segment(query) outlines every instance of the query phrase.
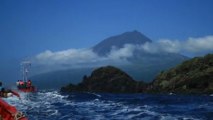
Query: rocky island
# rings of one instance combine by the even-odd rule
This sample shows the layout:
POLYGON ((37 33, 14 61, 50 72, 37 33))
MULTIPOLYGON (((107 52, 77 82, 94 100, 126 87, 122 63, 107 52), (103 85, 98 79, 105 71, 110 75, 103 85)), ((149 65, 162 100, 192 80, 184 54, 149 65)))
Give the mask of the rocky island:
POLYGON ((70 84, 66 86, 61 88, 61 92, 70 92, 83 91, 96 92, 119 93, 169 93, 190 94, 194 93, 199 94, 213 94, 213 54, 209 54, 203 57, 196 57, 190 60, 188 60, 177 66, 166 71, 162 71, 150 84, 139 81, 134 80, 127 74, 121 70, 112 66, 101 67, 97 69, 92 72, 91 76, 84 76, 82 82, 77 85, 70 84))
POLYGON ((97 69, 92 72, 91 76, 88 77, 86 76, 83 77, 83 81, 77 85, 70 84, 67 86, 61 88, 61 91, 71 92, 80 91, 99 92, 116 93, 129 93, 142 92, 143 89, 145 85, 143 82, 136 81, 134 80, 127 74, 121 70, 112 66, 108 66, 104 67, 101 67, 97 69))

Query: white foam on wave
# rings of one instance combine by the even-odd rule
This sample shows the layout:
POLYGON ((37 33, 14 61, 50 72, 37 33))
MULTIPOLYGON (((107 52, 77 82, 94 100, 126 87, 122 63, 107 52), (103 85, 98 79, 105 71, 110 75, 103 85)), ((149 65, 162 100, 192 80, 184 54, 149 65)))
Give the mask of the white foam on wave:
POLYGON ((200 119, 199 119, 191 117, 182 116, 172 115, 161 115, 160 118, 160 120, 181 120, 179 119, 184 120, 202 120, 200 119))
POLYGON ((177 120, 181 119, 190 120, 200 120, 190 116, 180 115, 175 115, 163 113, 160 112, 162 111, 156 111, 154 110, 161 106, 157 106, 143 105, 125 104, 120 102, 109 101, 106 101, 98 99, 96 99, 94 100, 82 102, 76 102, 72 104, 75 106, 76 106, 76 110, 79 111, 84 114, 87 119, 97 118, 104 119, 120 119, 125 120, 138 119, 149 120, 155 118, 153 119, 168 120, 177 120))
POLYGON ((92 93, 88 92, 90 94, 94 95, 98 97, 102 97, 102 96, 96 93, 92 93))
POLYGON ((183 119, 187 120, 196 119, 189 116, 180 115, 176 115, 161 113, 161 111, 157 111, 155 110, 163 106, 158 106, 142 104, 130 104, 123 102, 119 102, 107 100, 103 100, 101 95, 94 93, 89 93, 97 96, 96 99, 85 101, 79 100, 81 101, 70 100, 66 99, 70 96, 62 95, 57 91, 42 91, 35 93, 20 93, 22 100, 20 100, 16 97, 12 97, 4 100, 15 106, 20 110, 28 113, 29 117, 33 120, 47 120, 51 118, 53 120, 59 120, 70 119, 74 120, 83 119, 95 120, 118 119, 126 120, 137 119, 149 120, 154 118, 162 120, 176 120, 183 119), (75 114, 78 113, 78 115, 75 114))
POLYGON ((144 119, 146 120, 159 115, 158 113, 150 110, 151 107, 152 109, 152 107, 147 105, 139 106, 134 106, 131 105, 127 106, 123 106, 112 114, 112 115, 116 117, 118 116, 118 119, 120 119, 119 114, 122 118, 122 116, 127 116, 124 119, 130 120, 131 119, 141 118, 142 115, 144 115, 143 118, 144 119), (145 116, 147 117, 144 117, 145 116))
POLYGON ((12 97, 5 99, 4 100, 10 104, 14 106, 19 110, 23 112, 28 113, 28 116, 33 118, 36 119, 33 115, 37 114, 38 119, 42 119, 42 117, 44 118, 45 116, 52 117, 59 116, 61 115, 59 111, 55 105, 53 104, 57 104, 59 103, 63 104, 67 104, 70 102, 64 98, 67 98, 68 96, 59 95, 61 94, 57 91, 39 91, 41 92, 33 93, 19 93, 21 97, 21 100, 20 100, 16 97, 12 97))
MULTIPOLYGON (((32 96, 35 98, 33 100, 30 95, 25 93, 21 94, 22 99, 21 101, 16 98, 12 98, 8 100, 16 106, 23 111, 33 111, 39 113, 41 117, 42 116, 48 115, 54 117, 54 116, 58 116, 58 118, 67 118, 70 116, 74 116, 71 114, 67 116, 65 115, 60 116, 61 114, 57 107, 54 104, 62 103, 65 106, 69 105, 70 106, 74 106, 76 111, 77 111, 85 115, 84 117, 88 118, 89 119, 105 119, 109 118, 122 119, 131 119, 135 117, 139 116, 142 114, 146 114, 155 115, 155 113, 151 111, 147 110, 151 107, 147 105, 137 107, 133 106, 125 105, 123 103, 111 101, 107 101, 101 100, 97 98, 93 100, 80 102, 72 102, 65 99, 69 96, 67 96, 59 95, 61 94, 56 91, 51 91, 47 92, 43 91, 44 92, 39 92, 32 96), (122 117, 127 116, 124 118, 122 117)), ((92 94, 101 97, 101 95, 96 94, 92 94)))

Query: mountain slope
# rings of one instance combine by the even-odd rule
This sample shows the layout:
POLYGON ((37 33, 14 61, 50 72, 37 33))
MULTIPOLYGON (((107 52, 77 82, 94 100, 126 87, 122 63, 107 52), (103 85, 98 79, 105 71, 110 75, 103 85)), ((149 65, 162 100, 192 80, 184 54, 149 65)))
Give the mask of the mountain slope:
MULTIPOLYGON (((179 64, 188 58, 180 54, 174 53, 163 52, 151 53, 144 50, 134 50, 131 56, 123 58, 130 64, 115 64, 105 63, 101 65, 112 65, 126 72, 136 80, 140 81, 142 80, 146 82, 151 82, 160 71, 169 69, 169 68, 173 67, 178 64, 179 64)), ((138 31, 135 31, 131 32, 126 32, 120 35, 110 37, 104 40, 95 46, 93 47, 93 51, 102 57, 107 57, 113 46, 118 47, 116 48, 121 48, 126 44, 138 45, 142 45, 147 42, 152 42, 151 40, 139 32, 138 31)), ((38 81, 47 81, 54 80, 58 82, 67 83, 68 83, 69 79, 71 83, 76 83, 80 82, 82 76, 91 72, 91 69, 84 66, 85 67, 83 67, 79 69, 75 69, 71 68, 66 70, 60 70, 52 72, 41 74, 33 77, 38 81), (76 73, 74 74, 71 73, 76 73), (60 78, 58 79, 55 78, 60 78)), ((59 84, 55 85, 59 87, 59 84)), ((99 67, 101 66, 100 64, 99 67)))
MULTIPOLYGON (((138 80, 142 80, 149 81, 153 80, 157 73, 161 71, 161 70, 165 70, 175 66, 183 61, 188 59, 188 57, 175 53, 161 52, 151 53, 142 49, 138 50, 137 49, 133 51, 133 55, 127 58, 126 59, 132 64, 119 66, 113 65, 115 66, 122 69, 129 74, 135 79, 138 80)), ((93 51, 98 54, 103 56, 109 54, 113 46, 119 49, 119 48, 123 48, 125 44, 140 45, 142 45, 147 42, 153 42, 150 39, 141 33, 137 31, 131 31, 133 32, 128 32, 105 39, 101 42, 95 46, 93 47, 93 51)))
POLYGON ((61 70, 49 72, 36 75, 30 77, 30 78, 33 82, 34 85, 39 87, 39 89, 45 89, 58 88, 67 84, 71 82, 75 84, 79 83, 79 82, 82 78, 83 74, 84 75, 90 74, 93 69, 94 68, 77 68, 75 69, 61 70))
POLYGON ((133 31, 131 32, 126 32, 122 34, 110 37, 106 39, 105 39, 93 47, 93 51, 99 55, 103 56, 104 55, 105 55, 110 52, 110 49, 111 51, 112 47, 121 48, 126 44, 143 44, 147 42, 152 42, 149 38, 145 36, 141 33, 137 31, 133 31))

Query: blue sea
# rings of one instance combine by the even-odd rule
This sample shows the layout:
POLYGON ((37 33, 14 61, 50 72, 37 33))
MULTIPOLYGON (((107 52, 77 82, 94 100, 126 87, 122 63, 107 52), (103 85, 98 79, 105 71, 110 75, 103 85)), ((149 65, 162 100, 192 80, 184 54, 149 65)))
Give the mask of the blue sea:
POLYGON ((163 95, 141 94, 119 94, 79 93, 61 93, 56 90, 44 90, 36 93, 20 93, 22 98, 21 100, 14 97, 5 99, 4 100, 13 105, 18 109, 23 112, 28 116, 29 120, 213 120, 213 96, 201 95, 203 96, 195 95, 163 95))

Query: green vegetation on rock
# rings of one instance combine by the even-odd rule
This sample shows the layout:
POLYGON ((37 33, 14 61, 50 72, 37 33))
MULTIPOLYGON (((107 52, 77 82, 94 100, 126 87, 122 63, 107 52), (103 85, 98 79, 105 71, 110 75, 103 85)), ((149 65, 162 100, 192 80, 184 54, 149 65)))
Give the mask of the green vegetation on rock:
POLYGON ((190 60, 188 60, 177 66, 167 71, 161 72, 155 79, 152 84, 152 91, 172 92, 179 93, 204 93, 208 94, 213 93, 213 54, 209 54, 203 57, 196 57, 190 60))
POLYGON ((139 92, 144 93, 167 93, 190 94, 194 93, 199 94, 213 94, 213 54, 209 54, 203 57, 198 57, 188 60, 177 66, 166 71, 162 71, 153 81, 152 83, 146 84, 143 82, 136 81, 132 79, 129 75, 117 68, 111 66, 101 67, 97 69, 92 72, 91 76, 84 76, 82 82, 77 85, 70 84, 67 86, 61 88, 61 91, 70 92, 76 91, 97 92, 120 93, 135 93, 139 92))
POLYGON ((117 68, 111 66, 107 66, 105 67, 101 67, 97 69, 92 72, 91 76, 87 77, 86 74, 83 78, 83 81, 77 85, 70 84, 70 85, 63 87, 62 87, 61 91, 66 91, 70 92, 75 91, 83 91, 96 92, 100 92, 119 93, 129 93, 142 92, 142 88, 144 88, 144 83, 133 80, 129 75, 117 68))

